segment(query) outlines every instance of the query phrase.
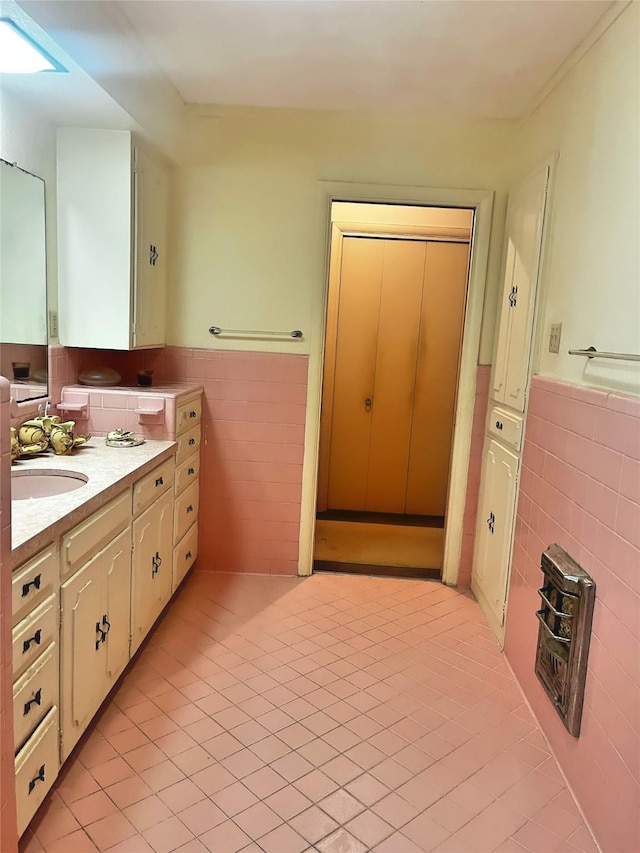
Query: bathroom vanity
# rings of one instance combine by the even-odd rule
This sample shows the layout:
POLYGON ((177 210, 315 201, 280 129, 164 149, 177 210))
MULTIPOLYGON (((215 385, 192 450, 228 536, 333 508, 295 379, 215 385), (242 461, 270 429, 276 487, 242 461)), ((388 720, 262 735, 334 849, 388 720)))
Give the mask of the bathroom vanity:
MULTIPOLYGON (((126 448, 109 448, 99 436, 71 456, 48 456, 16 463, 12 470, 20 472, 21 488, 28 490, 29 471, 42 484, 52 479, 73 481, 74 489, 51 496, 13 501, 12 545, 14 570, 12 577, 14 734, 18 831, 22 834, 58 775, 58 771, 197 557, 198 482, 201 417, 201 392, 175 397, 175 441, 157 440, 126 448)), ((41 494, 46 485, 34 486, 34 494, 41 494)))

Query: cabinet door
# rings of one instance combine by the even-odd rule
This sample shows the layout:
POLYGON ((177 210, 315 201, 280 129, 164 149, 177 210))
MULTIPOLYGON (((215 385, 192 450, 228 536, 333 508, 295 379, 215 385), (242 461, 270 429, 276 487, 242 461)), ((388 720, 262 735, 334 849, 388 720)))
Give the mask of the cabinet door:
POLYGON ((61 586, 61 679, 62 755, 63 759, 67 756, 93 716, 103 698, 105 663, 105 647, 102 641, 103 587, 101 555, 97 555, 94 559, 61 586))
POLYGON ((139 517, 133 523, 132 597, 131 622, 131 655, 135 652, 171 595, 172 570, 173 492, 167 492, 139 517))
POLYGON ((104 607, 103 620, 107 623, 105 674, 106 681, 104 694, 106 694, 126 665, 129 659, 130 637, 131 569, 131 529, 127 527, 104 552, 104 607))
POLYGON ((167 190, 166 177, 158 166, 137 150, 136 181, 136 249, 133 348, 163 346, 165 331, 166 249, 167 190))
POLYGON ((495 363, 493 374, 493 399, 506 404, 520 411, 524 411, 531 350, 534 312, 541 258, 543 231, 550 167, 546 165, 522 182, 511 195, 506 231, 507 251, 495 363))
POLYGON ((474 579, 499 626, 503 625, 514 520, 519 460, 518 456, 490 439, 486 446, 478 516, 476 555, 474 566, 474 579))

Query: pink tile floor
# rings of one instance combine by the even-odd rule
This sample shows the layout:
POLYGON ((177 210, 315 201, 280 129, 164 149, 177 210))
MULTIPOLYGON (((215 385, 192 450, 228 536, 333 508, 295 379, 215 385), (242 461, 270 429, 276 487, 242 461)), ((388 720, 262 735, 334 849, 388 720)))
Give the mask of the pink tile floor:
POLYGON ((314 849, 325 853, 378 853, 518 851, 596 851, 596 846, 472 596, 433 582, 317 574, 308 579, 220 575, 196 572, 184 587, 91 730, 79 745, 21 843, 23 853, 77 853, 96 850, 129 853, 181 851, 295 853, 314 849))

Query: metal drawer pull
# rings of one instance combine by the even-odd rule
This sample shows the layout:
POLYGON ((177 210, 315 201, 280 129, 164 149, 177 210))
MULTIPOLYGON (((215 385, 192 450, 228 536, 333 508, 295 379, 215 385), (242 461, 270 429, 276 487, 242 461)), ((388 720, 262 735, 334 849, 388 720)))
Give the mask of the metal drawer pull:
POLYGON ((189 416, 190 418, 194 418, 197 417, 197 412, 192 410, 192 411, 189 412, 189 416))
POLYGON ((195 473, 195 468, 191 467, 188 470, 188 475, 194 475, 195 473))
POLYGON ((498 430, 502 430, 503 428, 503 423, 500 421, 496 421, 495 426, 498 430))
POLYGON ((185 560, 187 560, 191 559, 192 555, 192 552, 190 551, 188 551, 185 556, 185 560))
POLYGON ((163 485, 164 481, 162 476, 161 476, 155 480, 155 486, 158 487, 158 486, 163 485))
POLYGON ((106 636, 106 632, 102 630, 100 622, 96 622, 96 634, 100 635, 95 642, 95 651, 99 650, 101 644, 104 643, 106 636))
POLYGON ((102 618, 102 626, 106 628, 105 635, 105 639, 106 637, 110 631, 111 627, 109 620, 108 622, 107 614, 104 614, 102 618))
POLYGON ((192 437, 192 438, 189 439, 188 443, 191 447, 192 446, 196 444, 196 439, 192 437))
POLYGON ((37 574, 33 580, 23 584, 22 587, 22 597, 26 597, 28 595, 29 591, 32 586, 37 590, 39 590, 41 586, 41 574, 37 574))
POLYGON ((42 688, 39 688, 31 699, 24 704, 23 717, 30 713, 31 708, 33 704, 40 706, 42 698, 42 688))
POLYGON ((152 557, 152 572, 151 574, 153 578, 158 572, 162 564, 162 559, 159 554, 159 552, 155 552, 157 553, 152 557))
POLYGON ((188 505, 190 506, 187 506, 186 511, 187 514, 191 513, 195 510, 194 509, 192 505, 188 505))
POLYGON ((492 535, 494 532, 494 530, 495 516, 493 512, 491 512, 489 517, 486 521, 486 522, 491 533, 492 535))
POLYGON ((37 775, 29 782, 28 788, 28 792, 30 795, 33 791, 38 781, 45 782, 45 765, 43 764, 40 768, 37 775))
POLYGON ((23 654, 28 651, 32 643, 36 643, 38 645, 41 643, 42 629, 38 629, 35 633, 33 637, 28 639, 23 642, 23 654))

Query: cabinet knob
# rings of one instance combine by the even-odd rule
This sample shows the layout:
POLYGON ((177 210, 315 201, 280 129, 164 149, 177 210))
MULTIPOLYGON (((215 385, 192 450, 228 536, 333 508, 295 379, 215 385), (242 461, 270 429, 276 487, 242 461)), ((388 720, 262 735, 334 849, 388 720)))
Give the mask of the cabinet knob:
POLYGON ((196 439, 192 437, 193 438, 190 438, 188 442, 189 446, 192 446, 196 444, 196 439))
POLYGON ((195 473, 195 469, 192 467, 191 466, 188 470, 188 475, 194 475, 195 473))
POLYGON ((365 410, 365 411, 370 412, 372 407, 372 402, 373 402, 371 398, 366 398, 364 402, 365 410))
POLYGON ((194 509, 192 505, 188 505, 190 506, 187 506, 186 511, 187 514, 191 513, 195 510, 194 509))
POLYGON ((189 416, 190 418, 194 418, 197 417, 197 412, 193 410, 189 412, 189 416))
POLYGON ((503 423, 500 421, 496 421, 495 424, 496 429, 501 430, 503 429, 503 423))
POLYGON ((189 551, 185 554, 185 560, 187 560, 191 559, 192 555, 192 553, 193 552, 189 551))
POLYGON ((155 485, 156 487, 160 486, 164 484, 164 481, 162 475, 155 480, 155 485))
POLYGON ((28 595, 29 591, 32 586, 37 590, 39 590, 41 586, 41 575, 39 574, 34 577, 33 580, 23 584, 22 587, 22 597, 26 597, 28 595))

